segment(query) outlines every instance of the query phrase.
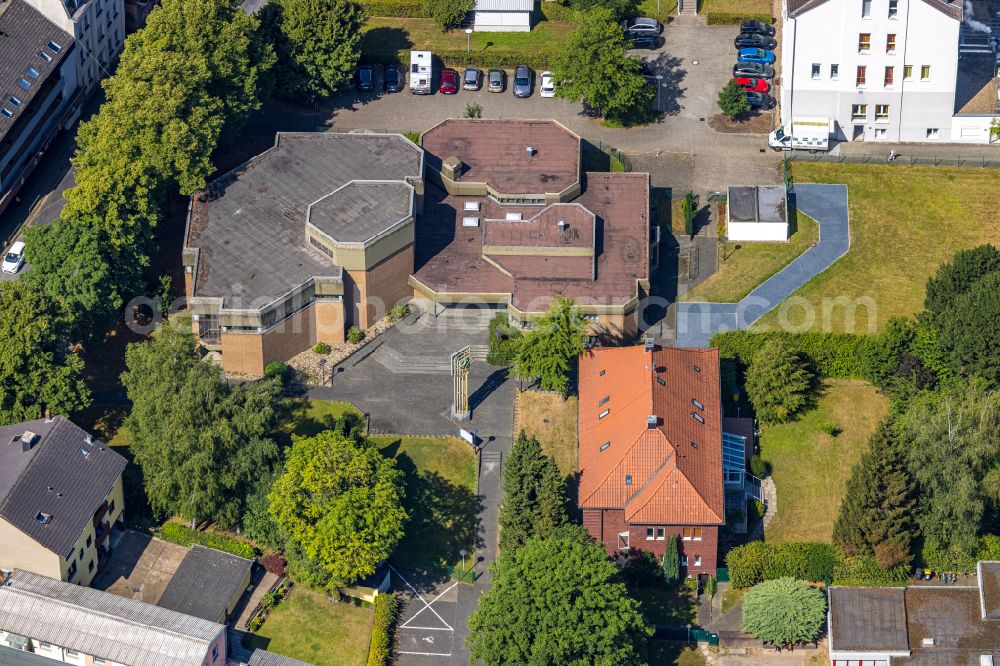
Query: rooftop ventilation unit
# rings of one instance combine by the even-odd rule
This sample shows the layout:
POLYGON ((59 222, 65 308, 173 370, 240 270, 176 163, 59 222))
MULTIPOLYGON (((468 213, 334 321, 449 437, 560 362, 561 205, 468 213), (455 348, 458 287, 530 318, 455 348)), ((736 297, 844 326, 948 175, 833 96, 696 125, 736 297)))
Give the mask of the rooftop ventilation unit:
POLYGON ((558 227, 560 232, 565 232, 568 226, 568 224, 564 221, 566 220, 559 220, 558 223, 558 227))
POLYGON ((527 146, 526 149, 527 154, 529 158, 533 156, 534 155, 536 151, 535 150, 532 146, 527 146))
POLYGON ((30 431, 26 431, 18 437, 12 438, 11 443, 12 445, 19 441, 23 452, 30 451, 36 439, 36 434, 30 431))
POLYGON ((935 645, 935 639, 932 637, 928 637, 930 638, 926 638, 922 639, 922 646, 926 647, 930 647, 935 645))
POLYGON ((655 346, 654 337, 650 336, 644 337, 644 352, 652 352, 655 346))
POLYGON ((657 427, 658 423, 658 417, 655 415, 648 415, 647 418, 647 428, 652 429, 657 427))
POLYGON ((85 436, 85 442, 88 446, 93 444, 93 436, 89 434, 85 436))
POLYGON ((42 512, 38 512, 35 517, 36 521, 43 525, 48 525, 53 517, 49 514, 42 512))

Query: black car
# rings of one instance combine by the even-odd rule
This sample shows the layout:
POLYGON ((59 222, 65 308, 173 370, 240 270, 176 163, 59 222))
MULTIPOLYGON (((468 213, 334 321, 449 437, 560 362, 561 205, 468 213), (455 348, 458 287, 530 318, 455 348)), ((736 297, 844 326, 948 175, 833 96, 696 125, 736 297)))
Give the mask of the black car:
POLYGON ((659 45, 659 39, 653 35, 646 35, 627 35, 626 40, 627 48, 634 49, 638 49, 655 50, 659 45))
POLYGON ((748 48, 758 48, 768 50, 773 50, 776 45, 776 41, 772 37, 757 34, 747 33, 742 33, 734 39, 734 45, 737 49, 748 48))
POLYGON ((373 90, 374 84, 374 69, 372 65, 363 64, 358 67, 357 74, 357 87, 359 91, 365 91, 365 92, 373 90))
POLYGON ((405 75, 398 64, 390 64, 385 69, 383 83, 385 92, 391 93, 400 92, 405 88, 405 75))
POLYGON ((775 33, 775 28, 760 21, 752 20, 744 20, 741 25, 741 33, 746 33, 759 34, 767 36, 773 36, 775 33))
POLYGON ((732 74, 734 78, 747 77, 754 78, 771 79, 774 75, 774 69, 769 65, 758 63, 745 62, 734 65, 732 74))
POLYGON ((751 108, 769 110, 774 108, 776 104, 774 97, 768 94, 756 92, 745 92, 746 98, 751 108))

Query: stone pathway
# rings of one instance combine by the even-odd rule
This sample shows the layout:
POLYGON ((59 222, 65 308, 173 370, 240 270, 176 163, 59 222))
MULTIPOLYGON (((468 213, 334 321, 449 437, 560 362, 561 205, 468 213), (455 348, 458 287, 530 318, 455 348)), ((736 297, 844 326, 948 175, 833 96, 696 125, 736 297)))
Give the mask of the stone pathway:
POLYGON ((775 516, 778 510, 776 486, 772 477, 768 477, 762 480, 762 491, 765 505, 767 509, 762 521, 764 529, 768 526, 775 516))

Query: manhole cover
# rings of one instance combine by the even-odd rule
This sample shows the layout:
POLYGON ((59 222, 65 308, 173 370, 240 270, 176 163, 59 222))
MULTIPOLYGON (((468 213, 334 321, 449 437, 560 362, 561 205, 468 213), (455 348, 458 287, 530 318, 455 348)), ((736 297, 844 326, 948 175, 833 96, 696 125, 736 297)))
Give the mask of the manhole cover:
POLYGON ((692 60, 692 64, 695 65, 696 65, 700 64, 698 60, 692 60))

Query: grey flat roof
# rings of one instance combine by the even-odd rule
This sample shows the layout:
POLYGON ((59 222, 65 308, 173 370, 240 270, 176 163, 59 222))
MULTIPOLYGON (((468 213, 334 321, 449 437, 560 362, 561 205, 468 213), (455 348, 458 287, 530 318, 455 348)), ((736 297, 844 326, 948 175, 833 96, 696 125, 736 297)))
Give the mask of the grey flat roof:
POLYGON ((904 652, 908 650, 906 611, 904 588, 857 588, 831 587, 830 592, 831 636, 830 640, 831 650, 842 651, 857 651, 904 652))
POLYGON ((6 631, 131 666, 201 666, 211 643, 224 631, 224 626, 141 602, 94 589, 60 581, 17 569, 0 588, 0 631, 6 631))
POLYGON ((96 439, 87 444, 88 433, 63 417, 56 416, 48 432, 36 445, 37 449, 0 505, 0 516, 47 549, 62 557, 67 555, 127 465, 125 458, 96 439), (37 519, 41 512, 51 518, 44 524, 37 519))
POLYGON ((991 620, 1000 620, 1000 561, 980 561, 978 567, 980 592, 983 616, 991 620))
POLYGON ((0 666, 52 666, 54 662, 48 657, 11 648, 4 645, 0 645, 0 666))
POLYGON ((242 593, 252 565, 250 560, 195 544, 185 556, 157 602, 157 606, 214 622, 224 622, 228 605, 238 593, 242 593))
POLYGON ((18 119, 29 107, 32 100, 39 91, 46 89, 44 84, 49 75, 57 70, 61 62, 73 46, 73 38, 35 9, 22 0, 9 0, 0 3, 0 108, 11 112, 11 118, 0 113, 0 140, 4 137, 18 119), (48 47, 50 40, 61 47, 58 52, 48 47), (11 95, 21 103, 15 106, 10 100, 11 95), (35 78, 29 74, 30 67, 39 75, 35 78), (42 58, 38 52, 45 52, 50 60, 42 58), (23 79, 30 85, 25 89, 20 83, 23 79))
POLYGON ((893 658, 893 664, 903 666, 980 666, 980 655, 993 655, 995 665, 1000 663, 1000 622, 993 620, 982 620, 978 587, 911 586, 906 589, 906 607, 909 644, 911 656, 907 658, 893 658), (927 638, 934 638, 934 646, 924 646, 922 641, 927 638))
POLYGON ((732 186, 728 190, 728 207, 730 220, 740 222, 765 222, 770 223, 786 221, 785 208, 785 191, 783 187, 754 187, 732 186))
POLYGON ((402 181, 351 181, 309 207, 309 222, 329 237, 339 242, 364 243, 389 230, 411 214, 413 188, 402 181))
POLYGON ((328 257, 309 247, 305 236, 306 214, 309 205, 353 180, 394 180, 419 179, 422 175, 422 150, 402 135, 316 133, 278 133, 274 147, 210 184, 205 192, 193 196, 186 246, 200 249, 193 290, 196 297, 221 297, 225 308, 260 308, 315 276, 339 276, 339 270, 328 257))
POLYGON ((311 664, 260 649, 255 649, 251 656, 247 666, 313 666, 311 664))

